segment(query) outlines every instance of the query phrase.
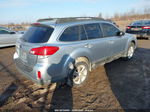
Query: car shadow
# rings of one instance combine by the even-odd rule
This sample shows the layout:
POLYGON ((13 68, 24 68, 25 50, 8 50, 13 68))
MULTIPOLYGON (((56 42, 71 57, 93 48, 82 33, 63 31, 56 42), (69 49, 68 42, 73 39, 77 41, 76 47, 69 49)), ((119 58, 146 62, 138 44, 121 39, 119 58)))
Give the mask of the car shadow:
POLYGON ((11 45, 11 46, 0 47, 0 49, 6 49, 4 48, 8 49, 6 48, 11 48, 15 47, 15 45, 11 45))
MULTIPOLYGON (((32 92, 32 89, 29 88, 28 85, 24 84, 22 80, 13 72, 7 67, 13 64, 11 64, 6 66, 1 62, 0 61, 0 65, 2 68, 1 72, 2 70, 5 71, 11 78, 15 79, 14 80, 8 88, 7 86, 7 88, 0 96, 0 107, 4 106, 5 104, 6 102, 7 104, 8 99, 13 96, 13 95, 17 90, 19 87, 29 90, 28 91, 29 96, 31 94, 32 94, 33 90, 32 92)), ((31 95, 33 96, 31 98, 36 100, 37 98, 38 100, 38 97, 31 95)))
MULTIPOLYGON (((72 88, 65 83, 64 81, 68 80, 66 79, 64 79, 63 82, 58 82, 56 85, 55 89, 52 94, 52 97, 51 98, 47 97, 49 96, 50 86, 52 85, 48 85, 47 90, 47 91, 44 97, 44 101, 42 105, 41 106, 40 112, 41 111, 46 111, 44 110, 52 112, 55 111, 72 111, 73 105, 73 99, 72 92, 72 88), (46 105, 50 105, 50 109, 49 107, 47 110, 46 105), (48 100, 51 99, 50 101, 48 100)), ((55 72, 55 74, 54 77, 56 74, 60 74, 62 65, 64 65, 64 63, 69 59, 72 63, 73 59, 72 57, 68 58, 69 55, 64 55, 58 63, 53 64, 48 68, 47 72, 50 74, 54 74, 53 72, 55 72)), ((65 68, 65 69, 62 69, 64 70, 66 69, 68 70, 70 69, 65 68)), ((60 75, 59 77, 61 77, 60 75)))
MULTIPOLYGON (((0 96, 0 107, 2 107, 8 100, 18 88, 18 86, 14 83, 10 83, 12 84, 8 86, 5 90, 0 96)), ((7 69, 9 65, 10 67, 13 63, 10 64, 6 66, 2 63, 0 61, 0 65, 2 68, 1 67, 0 71, 4 70, 9 73, 11 74, 11 72, 7 69)), ((16 77, 15 78, 18 83, 19 80, 15 75, 12 77, 16 77)))
POLYGON ((73 102, 72 89, 71 87, 65 84, 60 86, 60 85, 61 84, 57 83, 55 88, 54 91, 50 89, 52 85, 51 84, 47 86, 47 90, 43 97, 44 100, 43 101, 41 104, 39 111, 40 110, 42 112, 47 111, 51 112, 56 111, 72 111, 73 106, 73 102), (49 95, 51 96, 52 93, 52 97, 48 97, 50 96, 49 95), (49 105, 49 108, 46 107, 49 105))
POLYGON ((9 84, 9 88, 8 86, 7 88, 0 96, 0 107, 1 107, 8 101, 9 97, 11 97, 13 94, 18 88, 19 87, 15 84, 13 82, 10 86, 9 84))
POLYGON ((149 40, 146 38, 142 37, 138 37, 137 40, 149 40))
POLYGON ((111 88, 116 97, 120 103, 120 104, 125 111, 128 112, 132 112, 136 110, 140 111, 141 112, 140 109, 144 109, 145 110, 149 109, 150 110, 150 69, 150 61, 148 61, 150 58, 150 49, 138 48, 133 58, 129 61, 125 61, 121 59, 114 61, 105 65, 106 72, 111 85, 111 88), (133 109, 135 110, 130 110, 133 109))
POLYGON ((65 85, 61 87, 56 87, 55 92, 54 90, 53 94, 51 101, 50 105, 51 103, 51 108, 50 106, 49 111, 72 111, 73 105, 73 100, 72 91, 71 87, 70 87, 66 85, 65 85))

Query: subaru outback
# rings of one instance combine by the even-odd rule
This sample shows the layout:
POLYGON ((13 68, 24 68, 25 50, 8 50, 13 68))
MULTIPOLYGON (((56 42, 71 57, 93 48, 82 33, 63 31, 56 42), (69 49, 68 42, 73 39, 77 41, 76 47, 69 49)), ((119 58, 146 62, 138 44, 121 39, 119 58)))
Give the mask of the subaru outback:
POLYGON ((16 64, 17 69, 25 76, 37 83, 42 84, 48 84, 56 82, 63 81, 69 82, 73 86, 80 86, 84 84, 87 80, 90 71, 99 65, 103 65, 114 60, 122 57, 128 60, 132 58, 137 45, 137 40, 129 34, 126 34, 118 29, 113 23, 97 18, 81 18, 78 17, 74 18, 64 18, 42 19, 37 21, 37 23, 33 23, 26 33, 17 41, 16 46, 16 51, 14 55, 14 59, 16 64))

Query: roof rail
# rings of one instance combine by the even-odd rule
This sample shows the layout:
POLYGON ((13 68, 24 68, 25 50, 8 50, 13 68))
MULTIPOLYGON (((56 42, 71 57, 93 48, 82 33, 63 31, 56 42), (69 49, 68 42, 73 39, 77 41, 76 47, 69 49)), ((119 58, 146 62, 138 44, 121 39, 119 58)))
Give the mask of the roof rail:
POLYGON ((57 24, 62 23, 71 22, 82 21, 89 20, 87 21, 94 20, 105 20, 103 18, 95 17, 69 17, 67 18, 50 18, 40 19, 36 21, 38 22, 51 21, 53 21, 57 24))

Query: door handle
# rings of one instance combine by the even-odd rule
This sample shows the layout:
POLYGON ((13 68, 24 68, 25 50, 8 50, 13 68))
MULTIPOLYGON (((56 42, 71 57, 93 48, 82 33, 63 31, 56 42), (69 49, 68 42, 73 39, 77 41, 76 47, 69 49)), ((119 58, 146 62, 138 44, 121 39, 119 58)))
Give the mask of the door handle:
POLYGON ((88 44, 85 44, 84 47, 88 47, 88 44))
POLYGON ((91 44, 85 44, 84 47, 88 48, 92 48, 94 46, 91 44))

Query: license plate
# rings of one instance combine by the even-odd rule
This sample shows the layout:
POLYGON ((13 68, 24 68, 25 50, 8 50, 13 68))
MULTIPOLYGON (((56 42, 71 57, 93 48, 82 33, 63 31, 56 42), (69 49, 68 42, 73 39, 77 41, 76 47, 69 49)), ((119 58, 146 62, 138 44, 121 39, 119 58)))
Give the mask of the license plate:
POLYGON ((20 51, 20 57, 22 60, 22 61, 26 62, 27 58, 27 54, 26 53, 22 51, 21 53, 20 51))
POLYGON ((139 31, 143 29, 141 28, 131 28, 131 30, 135 31, 139 31))

